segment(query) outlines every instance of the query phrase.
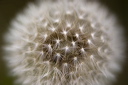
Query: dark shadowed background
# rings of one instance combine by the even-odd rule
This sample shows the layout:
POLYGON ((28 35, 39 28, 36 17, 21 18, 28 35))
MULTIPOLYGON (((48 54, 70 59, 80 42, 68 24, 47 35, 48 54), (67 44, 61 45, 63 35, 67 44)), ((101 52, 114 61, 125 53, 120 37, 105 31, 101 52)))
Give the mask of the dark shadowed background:
MULTIPOLYGON (((3 53, 1 48, 4 44, 3 37, 3 35, 7 30, 9 26, 9 22, 14 18, 16 14, 24 9, 28 2, 34 2, 34 0, 0 0, 0 85, 13 85, 13 82, 15 78, 13 77, 8 76, 8 70, 5 63, 2 59, 3 55, 2 57, 3 53)), ((111 11, 116 15, 117 15, 118 18, 125 31, 126 44, 127 43, 128 45, 128 37, 127 39, 128 33, 128 0, 100 0, 100 2, 108 7, 110 11, 111 11)), ((128 55, 127 57, 128 53, 128 49, 127 49, 125 53, 126 53, 126 61, 124 66, 123 67, 123 71, 119 74, 117 82, 116 81, 114 85, 128 85, 128 55)), ((126 47, 128 48, 128 46, 126 47)))

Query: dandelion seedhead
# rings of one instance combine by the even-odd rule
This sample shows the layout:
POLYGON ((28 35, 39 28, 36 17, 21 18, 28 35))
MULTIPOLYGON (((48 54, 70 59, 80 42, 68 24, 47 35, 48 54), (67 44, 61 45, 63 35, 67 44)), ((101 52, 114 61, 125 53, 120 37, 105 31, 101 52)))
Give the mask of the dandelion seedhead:
POLYGON ((106 16, 108 15, 105 9, 101 9, 99 4, 90 2, 82 0, 57 0, 53 1, 49 0, 47 1, 36 1, 40 3, 34 4, 29 4, 28 8, 24 12, 18 15, 15 20, 12 21, 12 25, 9 33, 7 33, 5 38, 8 43, 5 48, 6 50, 6 58, 9 67, 11 67, 13 75, 15 75, 18 77, 17 80, 19 82, 23 85, 110 85, 111 81, 115 78, 115 73, 120 70, 119 64, 122 58, 122 47, 121 41, 122 41, 118 32, 120 32, 118 28, 120 28, 116 23, 114 17, 106 16))

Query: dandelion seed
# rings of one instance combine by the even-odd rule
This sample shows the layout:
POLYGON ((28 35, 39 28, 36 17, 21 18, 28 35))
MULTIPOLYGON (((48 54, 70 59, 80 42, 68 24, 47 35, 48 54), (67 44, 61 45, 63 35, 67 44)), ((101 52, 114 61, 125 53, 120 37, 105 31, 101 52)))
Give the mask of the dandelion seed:
POLYGON ((77 33, 74 35, 78 38, 79 38, 79 34, 77 33))
POLYGON ((62 34, 64 34, 66 36, 68 32, 64 30, 63 30, 62 34))

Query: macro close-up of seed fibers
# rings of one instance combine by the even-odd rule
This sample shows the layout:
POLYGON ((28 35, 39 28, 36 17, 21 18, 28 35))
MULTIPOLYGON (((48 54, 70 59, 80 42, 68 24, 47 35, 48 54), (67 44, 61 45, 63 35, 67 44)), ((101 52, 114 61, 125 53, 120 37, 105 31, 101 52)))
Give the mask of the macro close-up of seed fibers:
POLYGON ((122 63, 124 59, 124 53, 123 55, 124 49, 125 44, 123 38, 123 34, 122 27, 118 23, 116 17, 110 13, 106 8, 95 1, 85 0, 37 0, 36 3, 29 3, 25 9, 21 12, 12 20, 8 32, 4 36, 6 44, 4 47, 5 55, 4 60, 6 61, 7 65, 10 69, 10 74, 17 77, 15 83, 15 84, 28 85, 111 85, 116 79, 116 75, 120 72, 122 63))

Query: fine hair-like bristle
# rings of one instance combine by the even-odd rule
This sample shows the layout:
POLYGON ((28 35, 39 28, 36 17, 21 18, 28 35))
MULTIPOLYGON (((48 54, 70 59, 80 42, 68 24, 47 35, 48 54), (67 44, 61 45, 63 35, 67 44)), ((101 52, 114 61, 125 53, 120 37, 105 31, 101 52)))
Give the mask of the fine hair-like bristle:
POLYGON ((100 7, 99 3, 92 3, 85 0, 57 0, 53 1, 49 0, 47 1, 38 1, 37 0, 38 4, 29 4, 25 11, 17 16, 15 20, 13 20, 11 24, 10 31, 6 34, 5 38, 7 43, 8 43, 5 48, 6 53, 5 57, 9 67, 12 69, 12 73, 18 77, 17 82, 23 85, 110 85, 115 78, 115 73, 120 70, 120 61, 124 58, 122 54, 123 52, 123 44, 121 36, 120 26, 116 23, 116 19, 112 16, 107 16, 109 12, 105 9, 100 7))

